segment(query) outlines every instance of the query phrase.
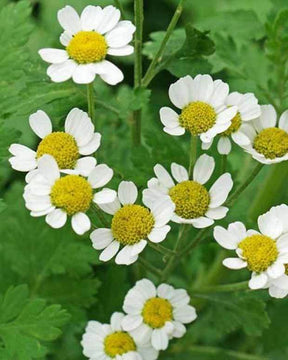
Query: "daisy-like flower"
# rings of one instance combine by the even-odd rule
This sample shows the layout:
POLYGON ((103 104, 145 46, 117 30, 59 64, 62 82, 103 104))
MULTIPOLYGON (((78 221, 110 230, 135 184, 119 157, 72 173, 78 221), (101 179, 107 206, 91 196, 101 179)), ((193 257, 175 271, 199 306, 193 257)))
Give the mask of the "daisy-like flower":
MULTIPOLYGON (((237 107, 237 111, 236 115, 232 118, 230 127, 226 130, 219 134, 220 138, 217 145, 218 152, 223 155, 226 155, 230 153, 232 145, 229 137, 231 137, 236 143, 240 136, 240 142, 242 138, 241 130, 244 124, 259 117, 261 114, 260 105, 258 105, 258 100, 255 95, 251 93, 241 94, 237 92, 232 92, 234 93, 229 94, 225 102, 228 107, 235 106, 237 107)), ((209 149, 213 141, 209 143, 202 143, 202 149, 209 149)))
POLYGON ((124 317, 124 313, 116 312, 112 316, 109 324, 105 324, 95 321, 89 321, 82 339, 81 344, 83 348, 83 354, 91 360, 108 360, 112 359, 123 360, 156 360, 158 357, 158 353, 149 343, 145 344, 139 344, 130 333, 123 330, 121 323, 124 317))
POLYGON ((213 81, 211 75, 197 75, 194 79, 190 76, 186 76, 181 78, 170 86, 169 91, 169 97, 174 106, 181 109, 181 115, 177 114, 175 111, 168 107, 164 107, 160 109, 160 117, 164 127, 164 131, 169 134, 177 136, 185 134, 185 129, 195 136, 200 136, 201 141, 209 144, 216 135, 228 129, 231 124, 231 120, 237 113, 237 106, 226 107, 225 102, 229 92, 229 88, 227 84, 220 80, 213 81))
POLYGON ((99 6, 89 6, 85 7, 80 17, 72 6, 66 6, 58 12, 58 20, 64 31, 60 37, 60 41, 66 50, 46 48, 39 51, 41 58, 45 61, 51 64, 47 69, 47 73, 53 82, 62 82, 72 78, 75 83, 82 84, 87 84, 93 82, 97 74, 103 80, 110 85, 114 85, 122 81, 124 77, 122 71, 112 63, 106 59, 107 55, 116 56, 125 56, 133 53, 134 49, 130 44, 136 27, 129 21, 120 21, 120 11, 113 6, 109 6, 102 8, 99 6))
POLYGON ((253 272, 248 286, 252 289, 259 289, 269 287, 269 282, 282 277, 285 273, 285 266, 288 262, 288 236, 285 232, 287 220, 288 208, 286 205, 282 205, 277 212, 273 208, 269 211, 258 218, 258 225, 260 232, 253 230, 246 230, 245 225, 240 222, 234 222, 229 225, 227 230, 217 225, 214 230, 214 238, 224 249, 235 250, 238 256, 237 258, 228 258, 223 261, 224 266, 233 269, 238 269, 247 268, 253 272))
POLYGON ((146 279, 142 279, 129 291, 125 298, 123 309, 127 315, 122 321, 122 325, 125 330, 130 332, 133 337, 140 343, 146 343, 150 340, 153 347, 157 350, 166 350, 170 339, 182 337, 186 331, 184 324, 190 323, 196 319, 197 315, 194 307, 189 306, 190 298, 186 290, 182 289, 175 289, 171 286, 163 283, 156 288, 150 280, 146 279))
POLYGON ((94 230, 90 236, 93 247, 97 250, 103 250, 100 256, 100 261, 108 261, 118 253, 115 260, 116 264, 122 264, 129 265, 133 263, 138 259, 138 255, 143 251, 147 244, 147 239, 154 243, 158 243, 163 241, 170 230, 170 226, 167 224, 170 220, 174 210, 174 206, 168 197, 162 199, 151 206, 146 207, 141 205, 135 204, 138 196, 138 190, 134 183, 129 181, 122 181, 118 188, 118 196, 113 203, 107 204, 99 204, 99 207, 105 212, 113 216, 111 224, 111 228, 102 228, 94 230), (124 247, 119 251, 121 245, 124 247))
POLYGON ((37 173, 38 160, 45 154, 53 156, 56 161, 61 172, 66 173, 73 173, 87 176, 96 165, 96 159, 91 156, 85 156, 93 153, 100 147, 101 135, 95 131, 94 126, 87 113, 77 108, 73 108, 68 114, 65 123, 65 132, 52 132, 52 123, 48 116, 44 111, 40 110, 30 116, 29 121, 30 126, 35 134, 41 139, 35 151, 24 145, 16 144, 12 144, 9 149, 10 153, 14 156, 8 159, 13 169, 24 172, 28 172, 26 179, 28 183, 37 173))
POLYGON ((92 170, 87 178, 83 177, 79 175, 71 174, 60 177, 60 171, 54 158, 50 155, 43 155, 38 162, 38 172, 26 186, 24 193, 25 205, 31 212, 31 216, 37 217, 44 216, 47 223, 54 228, 60 228, 65 225, 68 216, 71 216, 71 224, 73 229, 77 234, 81 235, 90 229, 91 223, 89 218, 86 213, 91 207, 93 203, 99 204, 112 202, 116 196, 115 190, 104 189, 94 194, 93 189, 97 189, 106 185, 111 179, 114 171, 104 164, 98 165, 92 170))
POLYGON ((193 171, 193 176, 192 180, 189 179, 188 172, 184 167, 175 163, 171 163, 171 168, 172 178, 166 169, 161 165, 157 164, 154 168, 156 177, 148 181, 148 189, 143 190, 143 201, 151 206, 156 201, 160 198, 168 195, 175 205, 175 211, 171 220, 177 223, 183 223, 190 224, 197 228, 204 228, 213 224, 214 220, 223 219, 228 211, 228 207, 222 206, 233 186, 233 182, 230 174, 226 173, 220 176, 216 182, 212 186, 209 191, 204 186, 210 178, 215 168, 215 160, 210 156, 203 154, 198 159, 195 164, 193 171), (176 179, 176 186, 173 179, 176 179))
POLYGON ((251 154, 254 159, 263 164, 270 164, 277 163, 288 160, 288 109, 280 116, 278 127, 277 124, 277 115, 273 105, 261 105, 261 116, 255 120, 244 125, 239 133, 238 138, 233 140, 247 152, 251 154))

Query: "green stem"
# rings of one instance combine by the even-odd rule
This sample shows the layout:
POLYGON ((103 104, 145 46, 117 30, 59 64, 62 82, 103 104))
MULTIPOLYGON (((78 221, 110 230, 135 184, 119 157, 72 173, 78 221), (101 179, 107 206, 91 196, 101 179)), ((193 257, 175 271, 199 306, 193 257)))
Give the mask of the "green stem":
POLYGON ((195 238, 193 242, 189 243, 178 255, 180 259, 183 256, 187 255, 203 240, 210 229, 209 228, 205 228, 200 231, 199 232, 195 238))
POLYGON ((189 171, 189 178, 193 177, 192 176, 194 166, 196 161, 197 155, 197 136, 193 136, 191 133, 190 150, 190 154, 189 171))
MULTIPOLYGON (((142 70, 142 55, 143 33, 143 25, 144 17, 143 4, 143 0, 134 0, 134 16, 136 29, 135 36, 135 53, 134 76, 134 89, 141 88, 142 70)), ((141 123, 142 113, 141 109, 140 109, 133 112, 132 127, 132 142, 134 146, 139 146, 141 143, 141 123)))
POLYGON ((198 289, 193 289, 192 292, 192 297, 194 292, 195 295, 196 294, 214 293, 223 292, 231 292, 243 290, 249 290, 248 285, 248 281, 244 281, 242 282, 234 283, 221 285, 209 286, 198 289))
POLYGON ((125 19, 125 15, 123 6, 120 1, 121 0, 114 0, 115 6, 120 10, 122 18, 125 19))
POLYGON ((89 116, 96 127, 95 113, 95 109, 94 94, 93 82, 87 85, 87 96, 88 108, 88 112, 89 116))
POLYGON ((225 204, 226 205, 231 206, 237 199, 240 195, 251 183, 256 177, 263 167, 264 165, 260 163, 257 163, 257 164, 251 173, 241 185, 236 189, 234 193, 229 196, 225 204))
POLYGON ((161 271, 155 267, 142 257, 139 257, 138 262, 148 271, 158 277, 162 276, 161 275, 161 271))
POLYGON ((164 51, 166 47, 168 41, 173 32, 174 29, 182 13, 183 9, 183 4, 184 0, 180 0, 178 5, 172 18, 169 24, 164 37, 160 46, 156 54, 152 60, 148 68, 144 77, 143 76, 142 85, 146 88, 150 83, 157 73, 155 70, 158 64, 161 62, 164 51))
POLYGON ((227 154, 226 156, 225 154, 221 156, 221 174, 224 174, 226 172, 227 164, 227 154))
POLYGON ((175 252, 174 251, 167 248, 159 244, 154 243, 150 242, 148 242, 148 246, 160 253, 166 256, 169 255, 169 256, 175 254, 175 252))
POLYGON ((107 227, 105 228, 110 228, 110 226, 102 212, 102 210, 97 206, 99 205, 94 204, 93 203, 92 208, 95 212, 98 218, 101 222, 103 226, 107 227))
POLYGON ((181 345, 181 347, 176 345, 172 350, 171 352, 176 353, 180 353, 184 350, 187 352, 197 354, 201 356, 205 355, 210 357, 213 356, 213 358, 218 359, 223 358, 224 355, 226 359, 235 360, 268 360, 268 358, 252 354, 248 354, 231 350, 209 346, 205 346, 189 345, 183 349, 181 345))

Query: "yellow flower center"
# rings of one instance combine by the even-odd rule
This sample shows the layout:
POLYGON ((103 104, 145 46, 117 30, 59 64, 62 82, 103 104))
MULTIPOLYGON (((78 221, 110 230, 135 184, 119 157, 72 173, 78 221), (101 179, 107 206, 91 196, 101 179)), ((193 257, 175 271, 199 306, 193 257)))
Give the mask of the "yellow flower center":
POLYGON ((238 131, 242 123, 241 117, 239 112, 237 112, 237 113, 233 118, 231 121, 231 124, 229 128, 225 131, 221 133, 221 135, 226 136, 228 136, 237 131, 238 131))
POLYGON ((254 145, 253 146, 255 150, 261 154, 263 154, 266 158, 273 159, 284 156, 288 153, 288 134, 284 130, 277 128, 266 128, 259 133, 256 137, 254 141, 254 145))
POLYGON ((106 337, 104 341, 104 348, 105 352, 108 356, 113 358, 117 356, 118 355, 122 355, 131 351, 136 351, 136 347, 135 343, 133 339, 128 333, 120 331, 111 334, 107 336, 106 337))
POLYGON ((212 106, 206 103, 200 101, 196 101, 191 103, 184 108, 183 109, 179 117, 180 125, 190 132, 194 135, 198 135, 205 132, 211 128, 215 124, 216 120, 216 113, 212 106))
POLYGON ((203 216, 207 212, 210 200, 209 194, 205 187, 197 182, 189 180, 187 180, 176 185, 169 190, 169 194, 176 207, 175 211, 177 215, 181 217, 186 219, 190 219, 197 218, 203 216))
POLYGON ((285 264, 285 274, 288 275, 288 264, 285 264))
POLYGON ((155 297, 146 301, 146 302, 143 309, 142 314, 144 322, 149 326, 153 328, 162 328, 165 324, 167 321, 171 321, 173 317, 173 309, 171 304, 168 300, 161 298, 155 297))
POLYGON ((54 157, 60 169, 74 169, 74 168, 79 157, 79 150, 76 141, 73 136, 64 132, 53 132, 48 135, 42 139, 38 146, 37 151, 37 158, 39 158, 45 154, 48 154, 54 157))
POLYGON ((238 247, 242 250, 242 257, 246 260, 248 265, 248 269, 257 273, 265 271, 270 266, 274 263, 278 256, 278 250, 275 241, 271 238, 267 236, 255 234, 247 237, 239 243, 238 247))
POLYGON ((124 206, 116 212, 112 220, 112 225, 111 227, 114 238, 122 244, 125 245, 131 245, 137 243, 141 240, 147 238, 148 234, 151 232, 155 222, 154 218, 148 209, 142 206, 133 204, 124 205, 124 206))
POLYGON ((92 187, 86 179, 80 176, 76 175, 68 175, 55 181, 50 194, 51 202, 55 207, 63 209, 68 215, 72 215, 81 212, 86 212, 90 207, 92 201, 93 195, 92 187))
POLYGON ((104 36, 96 32, 92 31, 81 31, 74 35, 72 39, 66 48, 66 50, 71 58, 80 64, 84 64, 98 62, 104 59, 107 54, 108 48, 106 41, 104 36))

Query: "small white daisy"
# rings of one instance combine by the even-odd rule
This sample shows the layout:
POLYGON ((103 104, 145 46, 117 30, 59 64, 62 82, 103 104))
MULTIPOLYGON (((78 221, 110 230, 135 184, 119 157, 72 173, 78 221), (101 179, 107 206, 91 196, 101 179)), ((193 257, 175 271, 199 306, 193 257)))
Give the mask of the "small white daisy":
POLYGON ((98 165, 92 170, 87 178, 83 177, 79 175, 71 174, 60 177, 60 171, 54 158, 50 155, 43 155, 38 162, 38 172, 25 187, 24 196, 26 207, 31 211, 30 215, 36 217, 45 216, 46 223, 55 228, 60 228, 65 225, 68 216, 71 216, 71 224, 73 229, 77 234, 81 235, 90 229, 91 223, 89 218, 86 213, 90 208, 93 202, 99 204, 112 202, 116 196, 115 190, 104 189, 94 194, 92 189, 97 189, 106 185, 111 179, 114 171, 104 164, 98 165))
POLYGON ((150 341, 153 347, 157 350, 166 350, 170 339, 175 338, 181 338, 186 333, 186 329, 184 325, 190 323, 196 319, 197 315, 194 307, 189 306, 190 298, 186 290, 182 289, 175 289, 171 286, 163 283, 156 288, 150 280, 146 279, 142 279, 135 284, 134 288, 130 289, 125 298, 123 309, 127 315, 122 321, 122 325, 125 330, 130 332, 137 342, 145 344, 150 341))
POLYGON ((87 113, 77 108, 73 108, 68 114, 65 123, 65 132, 52 132, 52 123, 49 117, 44 111, 40 110, 33 114, 29 118, 29 124, 33 131, 41 140, 38 145, 36 152, 24 145, 16 144, 12 144, 9 149, 10 153, 14 156, 8 159, 13 169, 24 172, 28 172, 25 180, 29 182, 37 172, 38 159, 45 154, 53 156, 56 161, 61 172, 66 173, 73 173, 87 176, 96 165, 96 159, 91 156, 85 156, 93 153, 100 147, 101 135, 95 131, 94 126, 87 113))
MULTIPOLYGON (((232 92, 234 93, 229 94, 225 102, 228 107, 235 106, 237 107, 237 114, 233 117, 232 122, 229 128, 223 132, 219 134, 220 138, 217 145, 218 152, 223 155, 229 155, 232 146, 229 137, 236 142, 239 137, 241 142, 242 136, 241 130, 244 124, 259 117, 261 113, 260 105, 258 104, 258 100, 255 95, 251 93, 241 94, 237 92, 232 92)), ((202 143, 202 149, 208 150, 212 144, 213 140, 209 143, 202 143)))
POLYGON ((138 196, 138 190, 134 183, 129 181, 122 181, 118 188, 118 196, 113 203, 107 204, 99 204, 100 209, 113 216, 111 224, 111 228, 102 228, 94 230, 90 236, 93 247, 97 250, 103 250, 100 256, 100 261, 108 261, 118 253, 115 260, 116 264, 122 264, 129 265, 133 263, 138 259, 138 255, 143 251, 147 244, 147 239, 154 243, 158 243, 163 241, 170 230, 169 222, 174 211, 174 206, 168 197, 165 197, 148 208, 141 205, 135 204, 138 196), (119 251, 121 245, 124 247, 119 251))
POLYGON ((213 138, 218 134, 228 129, 231 124, 231 120, 237 113, 237 106, 226 107, 225 101, 229 92, 229 85, 219 80, 214 81, 210 75, 197 75, 194 79, 190 76, 186 76, 181 78, 170 86, 169 91, 169 97, 174 106, 182 110, 180 115, 167 106, 160 109, 160 118, 164 126, 164 130, 167 134, 178 136, 183 135, 187 129, 194 136, 199 135, 202 142, 206 143, 210 143, 213 138))
POLYGON ((285 274, 285 266, 288 262, 288 234, 284 233, 287 221, 288 209, 287 205, 283 205, 279 211, 286 215, 286 217, 277 215, 273 207, 270 211, 258 217, 258 225, 260 232, 253 230, 246 230, 245 225, 240 222, 234 222, 229 225, 227 230, 217 225, 214 230, 214 238, 221 246, 227 249, 236 251, 238 258, 228 258, 223 261, 224 266, 233 269, 238 269, 247 268, 253 272, 248 286, 252 289, 257 289, 269 287, 269 281, 279 278, 285 274))
POLYGON ((111 85, 115 85, 123 80, 124 77, 122 71, 112 63, 105 58, 109 55, 114 56, 124 56, 132 54, 134 50, 133 46, 129 45, 133 37, 135 30, 135 26, 129 21, 120 21, 120 11, 112 6, 107 6, 102 9, 100 6, 90 6, 84 8, 80 17, 73 7, 67 6, 58 11, 58 20, 64 31, 60 37, 60 42, 65 48, 65 50, 49 48, 41 49, 39 53, 42 59, 51 64, 47 69, 47 73, 53 82, 62 82, 72 78, 75 83, 82 84, 87 84, 93 82, 96 75, 100 76, 102 80, 111 85))
POLYGON ((261 116, 255 120, 244 125, 239 132, 239 136, 234 141, 253 157, 257 161, 264 164, 268 164, 279 163, 288 160, 288 109, 280 116, 278 127, 277 124, 277 115, 273 105, 261 105, 261 116))
POLYGON ((158 357, 158 353, 149 343, 145 344, 138 344, 131 334, 123 330, 121 323, 124 317, 124 313, 116 312, 111 317, 110 324, 105 324, 95 321, 89 321, 82 339, 81 344, 83 348, 83 354, 91 360, 111 360, 109 359, 118 360, 156 360, 158 357))
POLYGON ((171 163, 171 172, 176 182, 176 186, 173 179, 164 167, 158 164, 154 167, 156 177, 148 181, 148 189, 143 190, 143 200, 147 204, 151 205, 160 198, 168 195, 175 205, 175 212, 171 220, 177 223, 183 223, 190 224, 197 228, 204 228, 213 224, 215 220, 224 218, 229 209, 226 207, 222 206, 226 200, 233 186, 233 182, 230 174, 228 173, 221 175, 208 191, 204 185, 210 179, 215 167, 215 162, 213 158, 203 153, 198 159, 195 164, 193 171, 193 176, 192 180, 189 179, 188 172, 184 167, 175 163, 171 163))

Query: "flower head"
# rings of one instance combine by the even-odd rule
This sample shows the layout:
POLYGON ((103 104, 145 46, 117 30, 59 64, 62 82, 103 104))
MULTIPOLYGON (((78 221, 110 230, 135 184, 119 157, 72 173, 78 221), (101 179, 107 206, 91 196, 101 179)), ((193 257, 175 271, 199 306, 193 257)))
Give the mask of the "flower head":
POLYGON ((279 278, 285 274, 285 266, 288 262, 288 243, 287 224, 288 206, 282 204, 278 209, 272 208, 266 213, 258 217, 258 225, 260 232, 253 230, 246 230, 245 225, 240 222, 234 222, 229 225, 227 230, 217 225, 214 230, 214 238, 221 246, 227 249, 236 251, 238 258, 228 258, 223 261, 223 264, 230 269, 236 269, 247 268, 253 272, 248 286, 252 289, 259 289, 269 286, 269 282, 279 278))
POLYGON ((95 131, 94 126, 87 113, 77 108, 73 108, 68 114, 65 123, 65 132, 60 131, 52 132, 52 123, 47 114, 43 111, 39 110, 30 116, 29 121, 30 126, 34 132, 41 140, 38 144, 37 149, 33 150, 24 145, 16 144, 12 144, 9 149, 10 152, 13 156, 9 160, 13 169, 20 171, 27 172, 26 181, 28 182, 38 173, 37 169, 38 161, 43 155, 48 154, 54 157, 60 170, 62 173, 77 174, 84 176, 88 176, 91 171, 96 165, 96 159, 91 156, 85 156, 92 154, 100 147, 101 135, 95 131))
MULTIPOLYGON (((261 113, 260 106, 256 97, 251 93, 241 94, 237 92, 233 92, 229 94, 225 102, 226 106, 230 107, 235 106, 237 107, 237 111, 236 115, 232 118, 231 123, 228 129, 219 134, 220 138, 218 142, 217 147, 219 153, 225 155, 229 154, 231 150, 231 146, 230 135, 232 139, 236 143, 240 136, 240 140, 241 142, 242 135, 241 131, 244 125, 248 122, 255 119, 259 117, 261 113)), ((213 140, 209 143, 202 143, 202 149, 208 149, 212 144, 213 140)))
POLYGON ((61 177, 59 168, 54 158, 50 155, 43 155, 38 162, 38 172, 25 187, 24 196, 26 206, 31 212, 31 216, 37 217, 44 216, 47 223, 54 228, 60 228, 65 225, 68 216, 71 216, 71 222, 73 230, 80 236, 90 229, 91 223, 89 218, 86 213, 90 208, 94 202, 100 204, 112 202, 115 198, 116 194, 114 190, 104 189, 94 194, 94 189, 105 186, 111 179, 114 171, 104 164, 98 165, 94 167, 87 178, 79 175, 71 174, 61 177))
POLYGON ((146 279, 142 279, 129 291, 125 298, 123 309, 127 315, 122 321, 122 325, 125 330, 130 332, 133 337, 140 343, 146 343, 151 341, 152 346, 157 350, 166 350, 170 339, 182 337, 186 331, 184 324, 190 323, 196 319, 197 315, 194 307, 189 306, 190 298, 186 290, 182 289, 175 289, 171 286, 166 284, 161 284, 156 288, 150 280, 146 279))
POLYGON ((280 116, 278 127, 277 124, 277 115, 273 105, 261 105, 261 116, 255 120, 244 125, 239 133, 238 138, 233 140, 247 152, 251 154, 254 159, 264 164, 270 164, 277 163, 288 160, 288 109, 280 116))
POLYGON ((193 171, 193 178, 189 180, 188 171, 182 166, 172 162, 171 168, 172 178, 165 168, 158 164, 154 167, 156 178, 152 178, 148 183, 148 188, 143 191, 143 199, 146 203, 151 205, 156 201, 163 197, 169 196, 171 200, 175 205, 175 211, 171 221, 179 223, 185 223, 190 224, 197 228, 202 228, 207 227, 213 224, 215 219, 220 219, 225 218, 228 208, 221 205, 226 201, 229 193, 233 186, 233 182, 230 174, 226 173, 220 176, 219 178, 209 190, 204 186, 210 178, 215 168, 215 162, 213 158, 205 154, 200 156, 195 164, 193 171))
POLYGON ((231 120, 237 114, 237 107, 233 106, 228 108, 225 104, 225 100, 229 92, 229 86, 220 80, 213 81, 210 75, 197 75, 194 79, 190 76, 186 76, 180 79, 170 86, 169 91, 169 96, 171 101, 177 108, 181 109, 180 115, 170 108, 166 107, 161 108, 160 113, 161 122, 163 123, 165 132, 169 134, 178 136, 184 134, 186 129, 193 135, 200 136, 203 143, 210 143, 213 138, 218 134, 228 129, 231 124, 231 120))
POLYGON ((47 73, 53 82, 62 82, 72 78, 75 83, 86 84, 93 82, 96 75, 100 76, 102 80, 111 85, 115 85, 123 80, 123 74, 119 68, 105 58, 110 55, 113 56, 124 56, 132 54, 134 49, 130 44, 136 27, 129 21, 120 21, 120 11, 112 6, 107 6, 103 8, 91 5, 84 8, 80 17, 72 6, 66 6, 58 12, 58 20, 64 31, 60 37, 60 41, 66 50, 46 48, 39 51, 41 58, 45 61, 51 64, 48 68, 47 73))
POLYGON ((102 324, 96 321, 89 321, 82 339, 81 344, 83 348, 83 354, 90 359, 103 359, 107 360, 111 359, 124 360, 156 360, 158 357, 158 353, 149 343, 145 344, 139 344, 132 335, 124 330, 121 324, 125 314, 116 311, 111 317, 110 324, 102 324))
POLYGON ((118 196, 112 204, 100 204, 99 207, 108 214, 113 215, 111 224, 111 228, 103 228, 94 230, 90 235, 94 249, 103 250, 100 256, 100 260, 104 261, 108 261, 118 253, 115 260, 117 264, 122 264, 129 265, 135 262, 138 258, 139 253, 143 251, 147 244, 147 239, 155 243, 163 241, 170 230, 170 226, 167 224, 170 220, 174 210, 174 206, 171 202, 168 197, 162 199, 149 208, 142 205, 135 204, 138 194, 137 188, 133 182, 126 181, 122 181, 119 186, 118 191, 118 196), (122 245, 122 249, 119 250, 122 245))

